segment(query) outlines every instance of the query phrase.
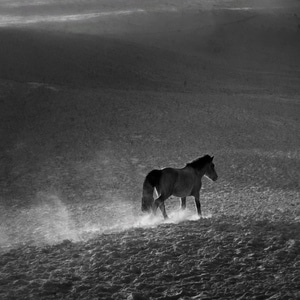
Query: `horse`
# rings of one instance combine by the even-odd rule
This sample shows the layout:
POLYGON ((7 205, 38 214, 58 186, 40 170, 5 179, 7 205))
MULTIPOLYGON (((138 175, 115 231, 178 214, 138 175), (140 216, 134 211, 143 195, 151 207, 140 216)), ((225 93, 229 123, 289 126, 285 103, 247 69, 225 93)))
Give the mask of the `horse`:
POLYGON ((160 170, 159 169, 155 169, 149 172, 145 178, 143 184, 142 204, 141 209, 144 212, 156 214, 157 208, 159 207, 163 215, 164 219, 168 218, 165 207, 164 202, 166 200, 172 195, 181 199, 181 209, 186 209, 186 196, 193 196, 194 198, 198 216, 201 217, 200 190, 202 186, 201 180, 204 175, 215 182, 218 178, 213 161, 214 156, 206 155, 186 164, 186 166, 180 169, 178 168, 172 168, 168 167, 160 170), (153 193, 155 188, 158 198, 154 200, 153 193))

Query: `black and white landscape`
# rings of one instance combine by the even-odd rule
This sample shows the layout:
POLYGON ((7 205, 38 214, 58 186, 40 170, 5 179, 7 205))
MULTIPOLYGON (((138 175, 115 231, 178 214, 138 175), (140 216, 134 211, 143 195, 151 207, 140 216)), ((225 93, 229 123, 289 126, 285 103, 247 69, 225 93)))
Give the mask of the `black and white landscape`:
POLYGON ((298 0, 225 1, 217 0, 112 0, 1 0, 0 5, 0 299, 247 299, 300 299, 300 22, 300 4, 298 0), (147 173, 154 168, 179 167, 205 154, 213 155, 219 179, 215 183, 204 178, 201 199, 203 219, 197 217, 193 199, 187 199, 187 211, 181 212, 178 198, 167 199, 166 206, 170 219, 164 221, 160 212, 155 218, 141 213, 142 184, 147 173))

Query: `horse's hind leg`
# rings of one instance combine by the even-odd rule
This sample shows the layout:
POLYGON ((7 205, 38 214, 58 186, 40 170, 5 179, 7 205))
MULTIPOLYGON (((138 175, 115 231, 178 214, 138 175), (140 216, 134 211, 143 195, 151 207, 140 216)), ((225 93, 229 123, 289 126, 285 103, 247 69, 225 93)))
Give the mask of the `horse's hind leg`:
POLYGON ((184 210, 186 209, 186 197, 182 197, 181 200, 181 209, 184 210))
POLYGON ((163 215, 164 219, 167 219, 168 217, 166 213, 166 211, 165 207, 164 202, 166 199, 166 197, 165 197, 161 195, 161 196, 154 201, 154 205, 155 207, 154 212, 155 214, 158 207, 159 207, 163 215))

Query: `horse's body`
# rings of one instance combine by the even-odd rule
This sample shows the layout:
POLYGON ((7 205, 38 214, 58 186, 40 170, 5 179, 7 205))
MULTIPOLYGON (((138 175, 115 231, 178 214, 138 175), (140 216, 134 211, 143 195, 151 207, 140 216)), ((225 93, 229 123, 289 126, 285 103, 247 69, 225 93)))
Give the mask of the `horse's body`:
POLYGON ((152 170, 146 177, 143 184, 142 211, 144 211, 156 213, 157 208, 159 207, 164 217, 167 218, 164 201, 172 195, 181 198, 181 208, 185 210, 186 204, 186 197, 190 195, 194 197, 198 215, 201 216, 200 191, 202 185, 201 178, 205 175, 215 182, 218 177, 212 161, 214 159, 208 155, 202 156, 204 157, 199 158, 188 164, 183 168, 179 169, 173 168, 165 168, 161 170, 152 170), (154 190, 155 188, 159 197, 154 201, 153 195, 154 190))

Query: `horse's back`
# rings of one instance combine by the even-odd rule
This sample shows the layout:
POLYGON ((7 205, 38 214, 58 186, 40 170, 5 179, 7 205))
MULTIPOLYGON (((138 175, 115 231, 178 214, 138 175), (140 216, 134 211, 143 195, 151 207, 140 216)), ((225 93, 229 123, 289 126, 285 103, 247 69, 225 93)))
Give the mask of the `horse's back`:
POLYGON ((178 177, 178 170, 180 169, 171 168, 170 167, 162 169, 162 179, 163 177, 167 180, 171 182, 176 181, 176 180, 178 177))

